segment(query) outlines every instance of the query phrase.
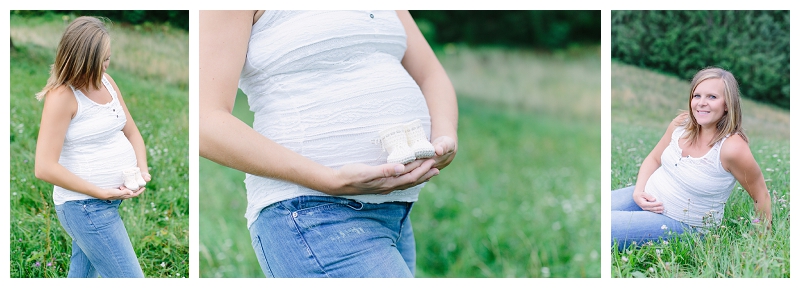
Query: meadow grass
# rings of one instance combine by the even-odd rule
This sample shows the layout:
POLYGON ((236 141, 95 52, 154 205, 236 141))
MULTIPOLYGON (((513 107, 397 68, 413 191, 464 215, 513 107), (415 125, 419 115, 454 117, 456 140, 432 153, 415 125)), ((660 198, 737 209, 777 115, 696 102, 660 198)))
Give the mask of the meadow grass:
MULTIPOLYGON (((613 248, 611 256, 612 277, 790 277, 789 244, 789 183, 790 179, 789 134, 789 111, 744 99, 742 103, 743 126, 750 139, 750 148, 764 175, 767 187, 771 195, 773 218, 772 232, 763 233, 763 224, 752 224, 755 217, 752 200, 744 189, 737 183, 725 207, 724 218, 720 226, 710 231, 703 237, 696 235, 686 235, 679 241, 666 241, 620 252, 613 248)), ((688 110, 689 79, 680 79, 612 61, 611 121, 612 125, 611 154, 611 190, 634 185, 640 164, 663 135, 669 122, 682 110, 688 110)))
MULTIPOLYGON (((593 47, 578 51, 549 54, 494 48, 471 48, 452 46, 437 53, 459 96, 459 152, 454 161, 424 187, 411 215, 417 246, 417 277, 600 277, 600 127, 599 123, 600 81, 599 47, 593 47), (575 81, 576 75, 587 81, 575 81)), ((251 245, 244 215, 246 202, 243 173, 200 159, 200 277, 263 277, 251 245)), ((253 122, 245 96, 239 93, 233 114, 249 124, 253 122)))
MULTIPOLYGON (((188 181, 189 177, 188 130, 188 32, 170 28, 148 31, 114 24, 110 29, 113 56, 107 73, 113 77, 120 90, 128 108, 142 135, 148 151, 148 164, 152 178, 143 195, 122 202, 120 213, 146 277, 189 277, 188 246, 189 240, 188 181), (146 70, 146 66, 163 67, 146 70)), ((42 17, 24 18, 12 14, 10 20, 11 36, 15 47, 11 49, 10 90, 10 208, 10 277, 65 277, 68 271, 71 248, 71 239, 59 224, 52 202, 53 185, 34 178, 35 150, 43 104, 33 97, 45 85, 54 56, 57 43, 70 18, 65 21, 59 14, 42 17)))

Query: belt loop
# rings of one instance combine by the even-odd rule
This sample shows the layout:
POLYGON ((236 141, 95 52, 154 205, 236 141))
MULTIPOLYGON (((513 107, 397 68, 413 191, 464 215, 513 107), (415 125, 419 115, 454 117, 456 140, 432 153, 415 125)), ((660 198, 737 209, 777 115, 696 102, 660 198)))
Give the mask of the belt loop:
POLYGON ((353 209, 358 211, 362 209, 364 205, 362 202, 355 200, 350 199, 347 204, 347 205, 353 209))

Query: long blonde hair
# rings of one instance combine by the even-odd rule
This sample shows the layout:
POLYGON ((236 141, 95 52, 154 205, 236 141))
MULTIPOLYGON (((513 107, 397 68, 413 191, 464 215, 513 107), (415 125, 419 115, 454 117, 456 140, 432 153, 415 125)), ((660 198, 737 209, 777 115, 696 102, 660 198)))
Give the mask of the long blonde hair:
POLYGON ((749 142, 741 126, 742 119, 740 103, 740 95, 738 83, 732 73, 723 69, 715 67, 710 67, 701 70, 695 74, 691 83, 691 87, 689 95, 689 116, 685 122, 684 126, 686 131, 686 137, 690 144, 694 144, 699 138, 700 126, 691 110, 691 103, 696 87, 702 82, 709 79, 719 79, 723 81, 724 85, 724 96, 726 112, 716 124, 717 132, 707 146, 712 146, 717 142, 729 135, 739 134, 745 142, 749 142))
POLYGON ((41 100, 50 91, 62 85, 70 85, 76 89, 89 88, 97 89, 102 86, 103 63, 110 55, 110 38, 103 21, 95 17, 84 16, 76 19, 70 23, 64 32, 58 46, 54 63, 51 67, 48 81, 44 88, 36 94, 37 100, 41 100))

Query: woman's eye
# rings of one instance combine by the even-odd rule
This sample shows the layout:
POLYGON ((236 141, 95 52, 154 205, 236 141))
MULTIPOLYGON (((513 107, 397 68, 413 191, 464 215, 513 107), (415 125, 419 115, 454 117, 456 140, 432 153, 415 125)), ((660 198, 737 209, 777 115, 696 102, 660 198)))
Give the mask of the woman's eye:
POLYGON ((694 98, 698 98, 701 96, 698 94, 696 94, 692 97, 694 98))
POLYGON ((714 99, 716 99, 718 97, 714 95, 710 95, 709 98, 714 99))

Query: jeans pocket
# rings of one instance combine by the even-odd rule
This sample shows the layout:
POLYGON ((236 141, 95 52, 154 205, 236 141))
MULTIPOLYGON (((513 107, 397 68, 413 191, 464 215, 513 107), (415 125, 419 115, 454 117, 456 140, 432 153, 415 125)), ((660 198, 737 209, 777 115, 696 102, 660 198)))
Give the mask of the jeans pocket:
POLYGON ((97 228, 107 227, 114 224, 120 217, 118 213, 119 200, 108 200, 92 199, 83 202, 81 206, 80 206, 85 217, 89 224, 94 226, 97 228))
POLYGON ((65 203, 60 205, 55 205, 55 209, 57 214, 57 216, 62 227, 71 238, 74 238, 73 233, 73 232, 70 227, 67 216, 66 215, 64 210, 68 207, 65 203))

